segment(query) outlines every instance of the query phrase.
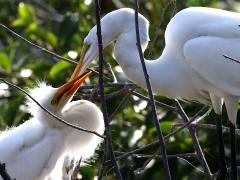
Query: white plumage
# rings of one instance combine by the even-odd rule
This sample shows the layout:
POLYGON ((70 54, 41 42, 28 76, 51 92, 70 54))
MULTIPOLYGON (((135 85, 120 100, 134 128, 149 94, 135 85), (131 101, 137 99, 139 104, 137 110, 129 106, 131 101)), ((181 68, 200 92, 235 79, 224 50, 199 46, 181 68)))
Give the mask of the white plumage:
MULTIPOLYGON (((18 180, 26 180, 61 179, 62 167, 65 154, 72 158, 79 159, 82 157, 84 159, 88 158, 92 156, 97 146, 101 142, 101 138, 95 135, 74 129, 63 124, 42 110, 36 103, 29 99, 27 103, 30 112, 33 116, 32 118, 19 126, 0 133, 0 161, 6 163, 6 168, 11 178, 15 178, 18 180)), ((61 111, 56 110, 56 105, 52 105, 51 101, 58 89, 42 83, 40 85, 29 92, 40 104, 59 117, 74 125, 103 134, 104 128, 103 117, 101 112, 97 106, 90 102, 85 100, 74 101, 66 104, 61 111)))
MULTIPOLYGON (((171 20, 167 26, 165 34, 165 41, 166 45, 160 57, 155 60, 145 60, 149 75, 153 91, 157 94, 180 99, 195 100, 207 104, 211 101, 215 112, 220 115, 222 112, 222 104, 225 102, 229 119, 231 122, 232 139, 231 143, 235 141, 234 129, 236 124, 237 110, 237 106, 240 94, 240 65, 223 57, 225 55, 236 58, 240 58, 240 14, 217 9, 198 7, 185 9, 177 13, 171 20)), ((124 8, 109 13, 101 19, 102 30, 103 46, 105 47, 112 42, 115 41, 114 52, 114 57, 130 80, 142 87, 146 88, 145 78, 142 69, 136 44, 136 38, 134 14, 134 10, 128 8, 124 8)), ((98 43, 95 25, 84 40, 83 53, 81 60, 84 68, 98 55, 98 43)), ((148 34, 149 21, 139 13, 139 26, 141 45, 144 52, 149 42, 148 34)), ((221 135, 220 129, 219 134, 221 135)))

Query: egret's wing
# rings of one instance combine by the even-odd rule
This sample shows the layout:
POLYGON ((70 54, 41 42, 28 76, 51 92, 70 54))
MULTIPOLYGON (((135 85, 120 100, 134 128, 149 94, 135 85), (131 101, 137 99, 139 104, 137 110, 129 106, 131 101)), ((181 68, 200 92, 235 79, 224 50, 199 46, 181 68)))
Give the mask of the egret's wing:
POLYGON ((26 147, 20 152, 16 155, 14 156, 14 160, 6 164, 6 166, 11 177, 16 177, 16 179, 20 180, 33 179, 37 179, 41 180, 48 176, 54 168, 58 159, 61 157, 61 148, 59 148, 59 144, 61 143, 61 136, 58 136, 58 132, 53 132, 56 130, 50 130, 43 136, 39 142, 35 144, 30 147, 26 147))
POLYGON ((12 128, 3 132, 0 132, 0 160, 6 163, 13 160, 16 155, 25 147, 30 147, 39 142, 44 134, 45 133, 44 129, 41 124, 37 121, 33 119, 30 120, 17 127, 13 128, 12 128))
POLYGON ((61 148, 58 148, 62 138, 59 134, 58 130, 52 129, 47 129, 42 126, 39 122, 34 120, 30 120, 19 126, 15 128, 9 130, 0 134, 0 156, 1 162, 6 163, 6 168, 11 177, 20 180, 32 179, 36 179, 44 177, 49 174, 54 167, 59 155, 61 152, 61 148))
MULTIPOLYGON (((183 49, 183 53, 187 61, 193 69, 197 72, 208 81, 215 86, 223 91, 224 91, 233 95, 240 96, 240 64, 237 63, 225 58, 223 55, 227 55, 234 58, 240 59, 240 37, 236 34, 230 34, 227 36, 231 38, 226 38, 227 34, 226 33, 224 38, 220 36, 218 37, 215 32, 216 36, 203 36, 192 39, 186 42, 183 49)), ((239 30, 240 33, 240 27, 239 30)), ((221 31, 221 29, 218 30, 221 31)))

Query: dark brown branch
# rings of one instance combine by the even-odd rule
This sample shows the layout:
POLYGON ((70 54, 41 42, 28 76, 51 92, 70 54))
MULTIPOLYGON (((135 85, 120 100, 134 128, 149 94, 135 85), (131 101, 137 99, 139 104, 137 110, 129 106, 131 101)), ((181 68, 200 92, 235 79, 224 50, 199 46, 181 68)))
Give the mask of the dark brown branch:
POLYGON ((223 55, 223 57, 237 63, 240 64, 240 60, 233 58, 227 55, 223 55))
MULTIPOLYGON (((150 148, 152 148, 152 147, 157 145, 158 144, 158 140, 154 141, 153 142, 148 144, 144 146, 128 152, 124 153, 126 154, 122 154, 122 155, 117 157, 118 160, 126 157, 136 153, 141 152, 150 148)), ((174 135, 181 130, 185 128, 194 121, 196 120, 196 114, 192 119, 179 128, 177 129, 173 132, 165 136, 164 139, 165 141, 169 139, 170 137, 174 135)), ((202 109, 197 113, 198 115, 202 110, 202 109)), ((202 116, 205 116, 206 112, 205 114, 202 116)), ((207 112, 208 114, 208 111, 207 112)))
MULTIPOLYGON (((176 112, 176 108, 172 106, 165 104, 159 101, 156 101, 155 99, 155 104, 160 107, 166 109, 170 110, 174 112, 176 112)), ((133 90, 132 95, 134 95, 140 98, 149 102, 151 101, 150 98, 147 97, 135 91, 134 92, 133 90)))
MULTIPOLYGON (((198 159, 204 171, 204 173, 208 179, 211 179, 211 172, 208 166, 207 162, 203 153, 200 145, 196 135, 196 131, 190 127, 188 127, 189 132, 191 137, 192 137, 192 141, 197 154, 198 159)), ((184 123, 188 123, 189 121, 189 119, 187 115, 186 114, 178 101, 177 99, 176 101, 178 112, 178 113, 182 118, 184 122, 184 123)))
MULTIPOLYGON (((108 83, 103 85, 105 86, 104 87, 120 88, 127 87, 125 88, 129 87, 128 88, 138 87, 136 84, 132 83, 108 83)), ((80 87, 79 90, 86 89, 91 89, 96 88, 96 85, 84 85, 80 87)))
MULTIPOLYGON (((200 114, 206 107, 202 107, 204 108, 200 108, 202 109, 196 113, 191 119, 191 120, 184 124, 179 128, 171 133, 167 134, 169 135, 164 136, 164 140, 166 141, 175 134, 191 124, 194 121, 196 121, 196 118, 197 120, 200 114)), ((139 172, 143 171, 146 167, 151 161, 153 159, 159 154, 160 154, 161 150, 162 149, 158 149, 152 156, 153 157, 151 157, 144 163, 142 167, 138 169, 139 172)), ((211 107, 204 115, 199 118, 202 119, 206 116, 206 115, 210 113, 211 109, 211 107)))
MULTIPOLYGON (((183 153, 185 154, 180 154, 168 155, 168 159, 176 158, 180 157, 185 158, 191 158, 195 157, 194 158, 196 157, 196 153, 183 153)), ((133 154, 133 157, 140 158, 152 158, 153 156, 154 155, 139 154, 133 154)), ((160 158, 161 160, 162 156, 163 155, 159 155, 159 154, 154 157, 156 158, 160 158)))
MULTIPOLYGON (((196 125, 195 123, 193 124, 188 125, 191 126, 193 128, 200 128, 208 130, 215 130, 217 129, 216 125, 210 124, 201 124, 197 123, 196 125)), ((230 132, 230 128, 228 127, 222 126, 223 132, 225 134, 229 134, 230 132)), ((240 136, 240 129, 235 129, 235 131, 236 135, 240 136)), ((175 126, 181 126, 184 124, 182 123, 178 123, 178 124, 173 125, 175 126)))
POLYGON ((151 107, 153 120, 154 120, 157 131, 159 143, 160 145, 162 154, 164 167, 166 174, 168 180, 172 180, 168 161, 166 148, 162 133, 161 129, 157 116, 156 109, 155 105, 154 98, 151 85, 149 78, 148 72, 146 67, 145 62, 142 51, 140 39, 139 25, 138 18, 138 8, 139 10, 138 0, 135 0, 135 28, 136 34, 137 44, 139 55, 141 61, 142 67, 144 74, 146 82, 147 88, 149 94, 151 107))
POLYGON ((61 118, 60 118, 51 112, 49 111, 44 107, 36 100, 27 92, 21 88, 16 85, 13 84, 9 82, 2 78, 0 78, 0 82, 1 81, 9 85, 10 86, 15 88, 22 92, 26 95, 32 100, 42 109, 48 114, 56 119, 60 122, 68 126, 81 131, 88 133, 94 134, 101 138, 105 138, 105 136, 103 136, 94 131, 88 130, 84 128, 77 126, 67 122, 61 118))
POLYGON ((4 180, 11 180, 11 178, 8 173, 6 169, 5 163, 1 163, 0 161, 0 174, 3 179, 4 180))
MULTIPOLYGON (((34 43, 20 35, 15 32, 3 24, 1 22, 0 25, 1 26, 9 32, 18 38, 32 46, 44 52, 49 54, 58 59, 63 60, 69 63, 76 65, 77 63, 77 62, 67 58, 61 56, 54 52, 50 51, 49 50, 34 43)), ((97 74, 98 74, 100 73, 95 70, 91 68, 86 68, 89 70, 97 74)), ((112 80, 111 78, 107 77, 104 76, 104 79, 113 81, 112 80)))
POLYGON ((131 90, 132 91, 131 89, 124 97, 120 103, 118 104, 117 108, 115 108, 114 112, 110 115, 109 120, 110 121, 112 121, 113 117, 117 114, 117 111, 118 113, 120 109, 125 103, 128 99, 131 94, 131 90))
POLYGON ((107 144, 107 147, 111 156, 111 160, 112 166, 115 172, 116 176, 118 180, 122 180, 122 176, 117 163, 114 152, 112 144, 112 141, 110 131, 108 116, 107 109, 106 101, 104 93, 103 71, 104 58, 103 57, 103 52, 102 37, 101 30, 100 11, 100 7, 99 0, 95 0, 96 10, 97 31, 98 42, 99 56, 99 89, 101 97, 102 105, 102 109, 104 118, 105 128, 106 139, 105 140, 107 144))
MULTIPOLYGON (((219 172, 217 172, 212 175, 212 179, 216 179, 218 176, 219 172)), ((231 167, 228 167, 227 169, 227 173, 230 173, 231 171, 231 167)), ((240 166, 237 166, 237 170, 239 171, 240 170, 240 166)))

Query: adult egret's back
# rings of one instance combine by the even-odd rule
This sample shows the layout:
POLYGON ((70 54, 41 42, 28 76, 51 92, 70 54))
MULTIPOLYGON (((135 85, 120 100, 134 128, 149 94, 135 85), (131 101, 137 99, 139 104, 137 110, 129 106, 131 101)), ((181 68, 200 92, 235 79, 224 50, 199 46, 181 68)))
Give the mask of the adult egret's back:
MULTIPOLYGON (((226 54, 232 57, 240 58, 240 29, 239 25, 240 21, 240 14, 216 9, 206 8, 188 8, 177 13, 171 20, 166 28, 165 37, 166 45, 161 56, 155 60, 147 60, 145 61, 149 74, 152 87, 155 93, 173 98, 178 98, 198 101, 207 104, 211 101, 216 114, 221 115, 223 102, 225 102, 229 119, 230 120, 232 152, 232 175, 235 179, 237 175, 236 163, 235 130, 237 111, 237 106, 240 94, 240 65, 224 58, 223 55, 226 54)), ((136 44, 136 37, 134 17, 134 10, 126 8, 111 12, 102 18, 101 22, 102 26, 102 30, 103 46, 105 47, 115 40, 114 55, 115 59, 120 65, 128 78, 137 84, 145 88, 146 86, 144 75, 140 61, 138 51, 136 44)), ((84 41, 83 51, 80 66, 85 68, 98 54, 98 43, 96 33, 96 25, 89 33, 84 41)), ((149 43, 148 30, 149 22, 145 17, 139 14, 139 25, 141 45, 144 51, 149 43)), ((221 116, 219 116, 218 128, 220 156, 224 157, 221 123, 221 116)), ((223 157, 220 161, 220 177, 225 179, 226 173, 226 164, 223 157)))
MULTIPOLYGON (((18 180, 26 180, 61 179, 62 167, 65 155, 78 159, 82 158, 85 159, 92 156, 97 146, 101 142, 101 138, 95 135, 74 129, 60 122, 40 108, 36 103, 29 99, 27 103, 29 110, 33 117, 29 120, 17 127, 6 130, 0 134, 0 161, 6 164, 6 169, 11 178, 15 178, 18 180)), ((75 77, 75 79, 59 88, 53 88, 41 82, 36 88, 30 90, 30 94, 44 107, 54 114, 68 122, 77 126, 103 134, 104 129, 103 118, 102 114, 98 107, 89 101, 83 100, 69 102, 76 91, 83 81, 89 74, 89 73, 80 78, 75 77)))

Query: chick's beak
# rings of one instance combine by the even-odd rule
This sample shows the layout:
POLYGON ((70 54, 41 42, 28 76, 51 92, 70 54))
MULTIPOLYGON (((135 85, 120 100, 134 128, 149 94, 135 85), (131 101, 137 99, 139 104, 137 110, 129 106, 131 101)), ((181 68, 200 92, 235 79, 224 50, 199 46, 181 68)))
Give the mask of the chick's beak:
POLYGON ((52 105, 57 105, 57 110, 58 110, 64 107, 64 106, 73 96, 77 90, 84 81, 92 72, 91 71, 86 73, 81 76, 75 77, 72 74, 72 78, 74 78, 59 88, 58 89, 53 98, 51 102, 52 105))
POLYGON ((84 61, 85 56, 90 47, 90 44, 84 43, 83 48, 82 46, 81 56, 79 61, 70 79, 70 81, 72 80, 81 74, 82 74, 86 67, 85 68, 86 64, 84 61))

